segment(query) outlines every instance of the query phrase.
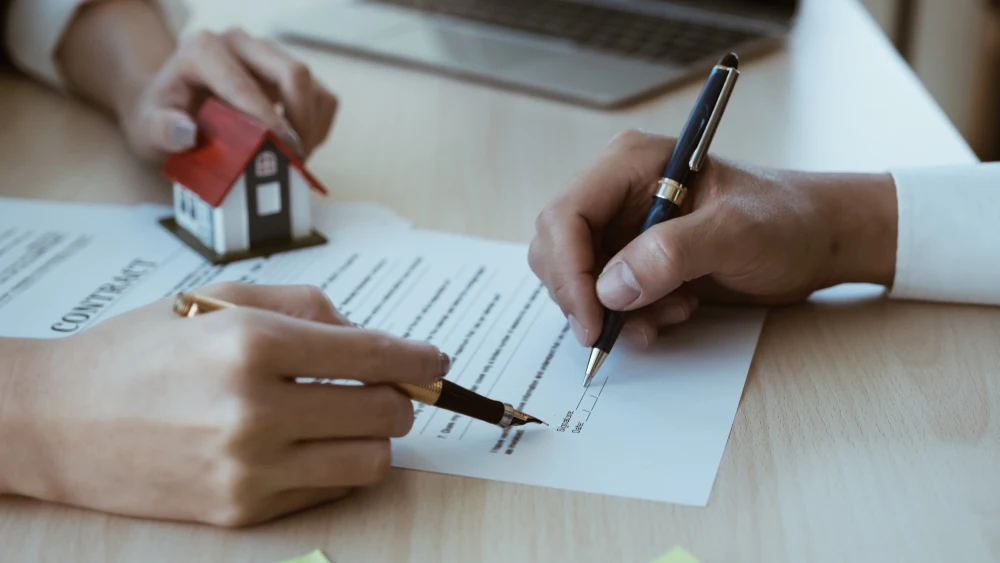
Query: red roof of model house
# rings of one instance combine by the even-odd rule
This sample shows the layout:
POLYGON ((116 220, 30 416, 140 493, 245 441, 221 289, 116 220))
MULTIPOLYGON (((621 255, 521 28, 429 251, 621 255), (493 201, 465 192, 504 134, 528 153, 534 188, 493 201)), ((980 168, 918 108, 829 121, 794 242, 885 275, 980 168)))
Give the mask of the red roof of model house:
POLYGON ((164 164, 162 172, 167 179, 180 184, 199 195, 204 201, 213 207, 219 206, 265 140, 269 140, 284 153, 290 165, 298 169, 312 188, 323 194, 327 193, 325 188, 307 171, 299 158, 273 132, 253 118, 211 97, 201 106, 196 119, 198 134, 197 144, 193 149, 170 156, 164 164))

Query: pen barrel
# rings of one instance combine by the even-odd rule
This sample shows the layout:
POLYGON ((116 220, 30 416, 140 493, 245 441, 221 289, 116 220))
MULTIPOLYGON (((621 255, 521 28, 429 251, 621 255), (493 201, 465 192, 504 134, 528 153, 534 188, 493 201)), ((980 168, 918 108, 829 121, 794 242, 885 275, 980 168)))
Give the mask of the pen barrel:
POLYGON ((710 75, 678 139, 671 156, 663 172, 663 177, 673 180, 685 186, 688 182, 691 174, 690 159, 708 126, 710 119, 725 86, 729 71, 716 66, 710 75))
MULTIPOLYGON (((626 312, 620 311, 606 310, 604 316, 602 327, 599 337, 594 347, 606 352, 610 352, 624 325, 627 316, 626 312)), ((679 207, 671 201, 663 198, 654 196, 650 210, 640 232, 643 233, 654 226, 670 219, 679 213, 679 207)))
POLYGON ((608 353, 610 352, 622 330, 626 319, 626 313, 622 311, 617 311, 606 309, 604 315, 602 327, 599 337, 593 347, 608 353))
POLYGON ((679 206, 669 200, 659 197, 654 196, 651 206, 646 219, 641 228, 640 233, 644 233, 655 225, 667 221, 679 213, 679 206))
POLYGON ((443 386, 443 379, 433 383, 424 385, 404 384, 395 385, 411 399, 429 406, 435 406, 440 397, 443 386))
POLYGON ((484 397, 447 380, 442 380, 442 390, 434 406, 492 424, 498 424, 502 421, 505 411, 504 403, 484 397))

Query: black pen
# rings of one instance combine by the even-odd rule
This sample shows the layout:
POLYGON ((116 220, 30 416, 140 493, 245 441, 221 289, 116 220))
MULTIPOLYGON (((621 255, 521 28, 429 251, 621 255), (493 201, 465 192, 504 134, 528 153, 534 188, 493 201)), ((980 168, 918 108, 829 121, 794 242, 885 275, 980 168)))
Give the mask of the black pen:
MULTIPOLYGON (((680 136, 658 183, 658 188, 640 233, 677 215, 687 191, 687 186, 702 166, 739 74, 737 54, 729 53, 714 67, 680 136)), ((589 384, 608 356, 624 325, 626 312, 606 310, 601 333, 591 352, 586 370, 585 387, 589 384)))

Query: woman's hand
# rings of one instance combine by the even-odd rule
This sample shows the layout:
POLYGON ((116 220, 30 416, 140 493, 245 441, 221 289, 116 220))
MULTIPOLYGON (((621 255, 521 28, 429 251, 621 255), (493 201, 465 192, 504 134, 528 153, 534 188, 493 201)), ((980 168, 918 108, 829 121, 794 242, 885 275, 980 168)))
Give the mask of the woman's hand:
POLYGON ((643 346, 654 340, 660 327, 686 320, 700 300, 733 303, 782 304, 802 300, 818 289, 845 282, 870 282, 891 286, 895 268, 896 206, 894 185, 890 175, 814 174, 753 168, 710 157, 692 185, 682 208, 683 216, 655 226, 637 238, 662 170, 671 153, 675 140, 634 131, 619 134, 598 162, 540 214, 529 254, 530 265, 567 316, 580 343, 589 346, 596 341, 602 326, 602 308, 632 311, 622 335, 643 346))
POLYGON ((199 105, 211 94, 263 122, 305 159, 328 135, 337 109, 337 99, 312 76, 308 68, 267 41, 257 39, 238 29, 219 34, 201 31, 185 38, 178 46, 154 4, 144 0, 117 0, 84 3, 69 24, 55 58, 67 85, 117 116, 133 151, 145 159, 157 161, 168 154, 190 148, 195 142, 196 130, 193 118, 199 105))
POLYGON ((305 65, 293 59, 270 42, 255 38, 238 29, 219 35, 203 31, 185 39, 152 79, 134 96, 124 95, 119 103, 118 112, 126 136, 135 152, 146 159, 158 159, 165 153, 179 152, 194 146, 196 129, 192 116, 207 96, 213 95, 259 120, 278 135, 304 159, 328 136, 337 108, 337 99, 313 77, 305 65), (278 103, 283 111, 280 115, 276 109, 278 103))
POLYGON ((126 515, 205 522, 225 526, 249 525, 343 496, 352 488, 381 481, 390 467, 390 438, 406 435, 413 422, 412 402, 387 382, 423 384, 442 378, 450 361, 433 346, 356 328, 339 315, 318 288, 225 284, 204 289, 204 293, 245 306, 188 319, 175 316, 167 299, 109 320, 78 335, 61 340, 34 341, 19 363, 21 377, 7 382, 0 410, 0 440, 5 446, 0 465, 0 485, 17 494, 126 515), (292 382, 295 377, 352 379, 364 382, 364 386, 305 385, 292 382))

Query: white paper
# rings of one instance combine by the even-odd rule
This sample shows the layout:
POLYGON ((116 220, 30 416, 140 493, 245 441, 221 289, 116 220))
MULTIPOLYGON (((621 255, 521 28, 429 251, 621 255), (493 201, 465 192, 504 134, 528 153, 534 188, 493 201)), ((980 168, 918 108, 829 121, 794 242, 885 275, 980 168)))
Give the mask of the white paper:
MULTIPOLYGON (((67 335, 51 328, 84 302, 92 304, 94 288, 122 276, 122 268, 139 260, 140 271, 93 322, 80 323, 80 330, 114 314, 217 281, 240 280, 252 283, 306 283, 320 286, 353 321, 401 336, 430 341, 454 357, 450 380, 544 419, 551 427, 530 425, 508 431, 438 409, 417 405, 413 432, 393 442, 394 464, 399 467, 700 506, 707 504, 740 398, 764 317, 763 310, 703 310, 682 326, 670 330, 651 350, 637 351, 620 342, 587 390, 581 385, 588 351, 576 344, 563 316, 527 266, 524 246, 414 230, 384 214, 342 213, 338 225, 324 228, 330 244, 221 267, 210 266, 154 223, 160 209, 148 207, 133 211, 134 220, 105 218, 103 231, 83 235, 90 241, 43 273, 28 288, 0 303, 0 335, 54 337, 67 335), (351 224, 354 215, 367 216, 351 224)), ((45 226, 45 217, 21 218, 22 229, 66 228, 66 224, 45 226)))
POLYGON ((442 410, 418 405, 412 433, 394 442, 394 465, 399 467, 700 506, 707 503, 735 415, 765 313, 752 310, 704 310, 685 325, 668 332, 651 350, 637 351, 620 342, 587 390, 581 385, 589 351, 577 345, 562 314, 526 265, 526 247, 414 230, 407 244, 362 252, 350 268, 343 269, 344 259, 318 262, 303 275, 308 281, 324 277, 323 271, 341 270, 339 281, 326 287, 334 302, 356 322, 402 336, 430 341, 453 356, 454 366, 448 378, 465 387, 511 404, 550 423, 550 427, 527 426, 507 431, 442 410))
MULTIPOLYGON (((199 287, 218 281, 243 281, 249 283, 295 283, 296 269, 316 255, 310 249, 218 267, 210 264, 159 225, 156 220, 172 213, 169 206, 147 204, 136 206, 86 205, 0 198, 0 337, 57 338, 72 335, 114 315, 171 296, 182 290, 199 287)), ((409 223, 384 208, 363 204, 321 206, 315 214, 328 238, 343 245, 355 239, 376 239, 409 227, 409 223)))

